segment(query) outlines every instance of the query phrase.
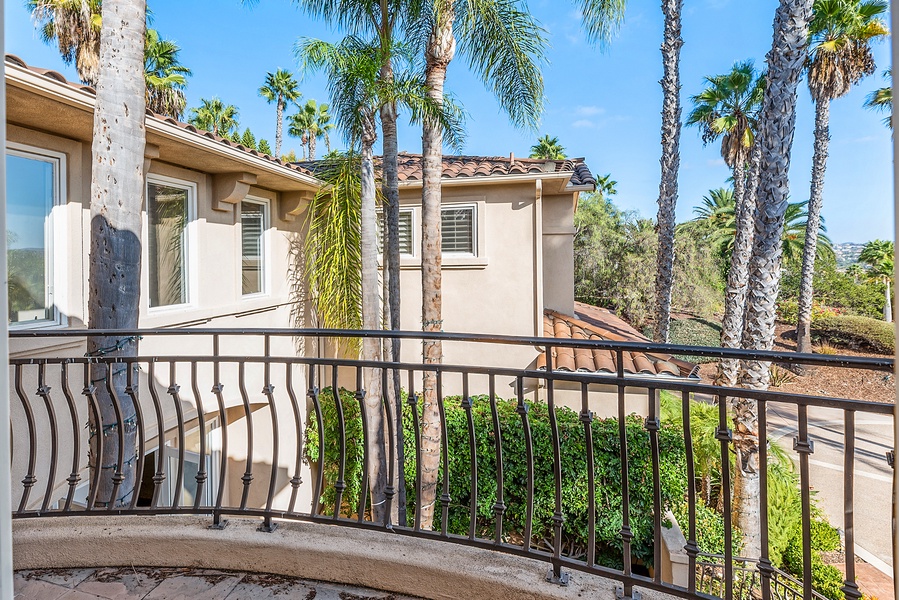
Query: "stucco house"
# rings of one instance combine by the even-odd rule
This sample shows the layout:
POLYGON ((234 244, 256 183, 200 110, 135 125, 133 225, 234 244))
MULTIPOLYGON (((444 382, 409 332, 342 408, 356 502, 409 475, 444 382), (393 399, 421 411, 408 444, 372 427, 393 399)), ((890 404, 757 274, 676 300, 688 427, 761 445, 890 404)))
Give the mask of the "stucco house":
MULTIPOLYGON (((239 335, 240 330, 285 328, 313 323, 297 250, 302 245, 306 208, 322 185, 312 164, 288 164, 175 120, 148 112, 142 288, 140 328, 224 328, 236 333, 215 338, 165 336, 141 341, 141 355, 306 356, 319 352, 319 347, 303 346, 290 337, 254 338, 239 335)), ((595 190, 595 179, 582 159, 552 161, 509 157, 445 156, 443 183, 443 328, 447 331, 571 339, 642 340, 641 335, 607 311, 575 303, 573 276, 574 215, 580 193, 595 190)), ((8 210, 10 281, 10 328, 38 332, 86 328, 91 146, 94 90, 68 81, 58 73, 31 67, 15 56, 6 57, 8 210)), ((259 424, 293 412, 298 421, 307 419, 308 405, 258 393, 268 385, 268 370, 224 368, 215 378, 224 385, 220 405, 207 396, 208 364, 197 372, 162 365, 140 376, 140 404, 145 415, 153 415, 155 396, 172 399, 178 409, 148 425, 143 458, 160 472, 168 468, 168 452, 182 453, 215 477, 251 458, 237 449, 259 424), (228 429, 229 451, 221 447, 222 428, 228 429), (187 421, 191 427, 176 431, 175 424, 187 421)), ((402 328, 420 328, 420 281, 421 156, 400 154, 402 328)), ((546 367, 541 347, 445 343, 445 362, 538 370, 546 367)), ((299 442, 285 433, 273 455, 273 440, 257 437, 254 461, 278 472, 275 503, 287 502, 299 442)), ((11 358, 83 357, 86 338, 12 338, 11 358)), ((693 366, 665 355, 625 353, 626 377, 696 377, 693 366)), ((13 419, 22 429, 35 428, 35 437, 49 436, 49 418, 31 418, 25 409, 40 386, 37 373, 24 369, 15 376, 13 419)), ((605 375, 614 374, 613 357, 558 348, 553 350, 554 369, 605 375)), ((60 428, 60 441, 86 452, 87 436, 78 436, 75 421, 87 422, 86 407, 72 411, 72 428, 60 428)), ((614 386, 591 392, 591 409, 603 416, 616 413, 614 386)), ((26 476, 29 436, 14 437, 14 478, 26 476)), ((579 408, 580 391, 559 385, 555 401, 579 408)), ((405 340, 401 359, 420 363, 420 343, 405 340)), ((526 380, 524 392, 533 400, 541 399, 541 379, 526 380)), ((62 372, 48 369, 42 383, 59 390, 62 372)), ((289 372, 298 390, 308 387, 301 364, 289 372)), ((265 490, 254 489, 248 505, 265 504, 265 490)), ((447 377, 444 393, 460 393, 461 382, 447 377)), ((634 397, 628 409, 644 413, 645 397, 634 397)), ((240 479, 234 478, 225 495, 241 495, 240 479)), ((54 409, 49 400, 28 408, 37 412, 54 409)), ((56 395, 55 411, 67 415, 68 409, 56 395)), ((484 393, 483 382, 472 381, 472 393, 484 393)), ((63 491, 65 469, 60 461, 58 486, 63 491)), ((83 502, 88 484, 82 483, 76 499, 83 502)), ((498 395, 511 398, 515 391, 503 386, 498 395)), ((303 486, 299 497, 311 498, 310 486, 303 486)), ((39 465, 45 481, 51 465, 39 465)), ((185 486, 183 499, 198 492, 185 486)), ((175 503, 175 490, 164 492, 175 503)))

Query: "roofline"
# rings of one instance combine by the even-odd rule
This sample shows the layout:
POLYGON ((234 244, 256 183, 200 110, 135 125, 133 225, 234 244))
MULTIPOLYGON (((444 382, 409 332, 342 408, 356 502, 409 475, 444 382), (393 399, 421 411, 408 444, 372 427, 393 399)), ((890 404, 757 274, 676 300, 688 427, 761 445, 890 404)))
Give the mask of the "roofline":
MULTIPOLYGON (((499 175, 441 178, 441 186, 460 186, 477 184, 492 185, 498 185, 512 183, 526 183, 549 179, 561 179, 569 182, 572 176, 572 171, 557 171, 549 173, 533 173, 510 175, 499 175)), ((399 183, 399 188, 419 188, 423 186, 423 180, 405 180, 399 183)), ((566 192, 583 191, 579 188, 595 189, 594 186, 567 186, 562 190, 566 192)))
MULTIPOLYGON (((319 190, 325 183, 310 175, 295 170, 265 158, 209 138, 201 133, 191 131, 152 115, 145 115, 145 124, 147 132, 188 144, 277 175, 298 181, 319 190)), ((95 105, 95 95, 86 90, 90 88, 80 88, 22 66, 5 59, 6 81, 16 86, 43 95, 70 106, 93 112, 95 105)))

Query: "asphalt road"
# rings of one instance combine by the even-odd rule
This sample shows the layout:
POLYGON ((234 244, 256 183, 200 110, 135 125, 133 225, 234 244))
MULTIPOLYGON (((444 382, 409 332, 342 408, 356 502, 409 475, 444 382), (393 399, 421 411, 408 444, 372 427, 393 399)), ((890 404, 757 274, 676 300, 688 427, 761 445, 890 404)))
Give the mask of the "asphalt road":
MULTIPOLYGON (((856 413, 855 504, 854 516, 857 554, 863 559, 891 575, 892 557, 891 520, 893 470, 886 461, 885 454, 894 448, 893 416, 856 413)), ((810 482, 819 506, 826 514, 832 524, 843 529, 844 416, 842 410, 809 406, 809 437, 814 441, 814 452, 809 456, 810 482)), ((798 455, 792 448, 798 425, 797 406, 771 403, 768 408, 768 423, 769 439, 779 442, 790 454, 798 466, 798 455)))

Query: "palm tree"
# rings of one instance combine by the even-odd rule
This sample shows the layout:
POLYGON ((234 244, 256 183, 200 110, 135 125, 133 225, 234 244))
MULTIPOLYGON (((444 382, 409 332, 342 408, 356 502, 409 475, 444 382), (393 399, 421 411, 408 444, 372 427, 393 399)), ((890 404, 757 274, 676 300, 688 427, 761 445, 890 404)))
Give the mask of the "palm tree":
POLYGON ((557 137, 551 137, 547 134, 540 138, 537 143, 531 147, 530 158, 553 160, 561 160, 566 158, 565 149, 561 145, 557 137))
MULTIPOLYGON (((695 207, 693 213, 697 215, 692 221, 704 224, 710 233, 712 242, 718 247, 722 256, 727 257, 733 253, 736 244, 735 240, 738 234, 736 222, 733 193, 730 189, 720 188, 709 192, 709 196, 704 196, 702 205, 695 207)), ((806 210, 808 201, 796 203, 789 203, 784 214, 784 228, 782 236, 782 253, 784 264, 796 263, 800 259, 806 233, 808 214, 806 210)), ((832 257, 834 253, 831 240, 825 235, 827 230, 823 218, 819 224, 819 242, 822 253, 832 257)))
POLYGON ((27 0, 26 6, 30 11, 43 41, 49 44, 56 43, 66 65, 74 63, 80 79, 85 85, 96 86, 99 74, 100 37, 101 25, 101 0, 27 0))
MULTIPOLYGON (((546 47, 544 32, 519 0, 481 0, 463 3, 452 0, 431 0, 423 20, 422 35, 425 57, 425 80, 430 98, 442 106, 447 69, 459 48, 516 125, 535 127, 543 108, 543 81, 539 66, 543 60, 546 47)), ((441 256, 441 181, 443 170, 443 131, 436 119, 424 119, 422 140, 422 234, 421 238, 422 326, 424 332, 438 332, 443 330, 441 256)), ((441 436, 435 373, 426 370, 423 386, 422 437, 422 526, 431 525, 436 497, 441 436)), ((442 362, 442 344, 438 341, 428 341, 423 344, 424 363, 433 364, 442 362)))
POLYGON ((326 138, 328 151, 330 153, 330 143, 328 134, 335 126, 330 122, 332 117, 328 111, 328 104, 317 104, 315 100, 309 100, 296 114, 289 117, 288 135, 299 138, 308 149, 307 160, 314 161, 316 157, 316 140, 322 137, 326 138))
POLYGON ((885 284, 885 301, 883 313, 885 322, 892 322, 893 318, 891 291, 891 283, 894 272, 893 268, 895 255, 893 242, 880 240, 875 240, 865 244, 858 260, 870 266, 869 276, 885 284))
MULTIPOLYGON (((144 76, 145 0, 106 0, 103 4, 103 32, 99 51, 98 78, 93 130, 91 196, 91 238, 89 280, 88 325, 93 329, 137 329, 138 323, 140 288, 141 211, 144 192, 145 131, 144 126, 146 98, 144 76)), ((133 415, 136 398, 131 390, 133 371, 99 362, 91 365, 91 381, 110 381, 96 386, 100 423, 91 414, 91 469, 95 470, 104 465, 117 465, 112 469, 102 469, 97 488, 90 491, 98 506, 119 507, 134 503, 133 493, 137 475, 133 459, 138 453, 135 429, 127 427, 122 417, 133 415), (117 427, 123 435, 100 435, 105 427, 117 427), (122 465, 118 458, 120 451, 127 459, 122 465)), ((132 357, 137 355, 136 338, 113 337, 88 337, 87 356, 132 357)))
POLYGON ((609 172, 608 174, 597 177, 596 190, 604 199, 617 194, 617 181, 611 179, 611 175, 609 172))
MULTIPOLYGON (((380 329, 376 195, 373 150, 377 137, 377 116, 385 103, 409 106, 414 117, 434 119, 451 143, 458 145, 461 134, 458 110, 444 99, 439 105, 428 96, 426 87, 419 77, 405 73, 395 74, 389 87, 379 77, 382 61, 378 45, 366 43, 354 36, 348 36, 338 44, 306 39, 297 44, 297 54, 306 69, 324 69, 328 72, 331 104, 336 110, 336 120, 351 147, 360 145, 360 198, 362 318, 362 329, 375 330, 380 329)), ((390 513, 390 499, 394 494, 393 482, 388 480, 381 384, 381 378, 376 369, 365 369, 366 396, 365 401, 370 462, 369 471, 371 486, 373 520, 380 521, 390 513)), ((362 360, 375 361, 382 359, 378 339, 368 337, 362 343, 362 360)))
POLYGON ((299 90, 298 84, 290 72, 279 68, 273 73, 269 72, 266 76, 264 85, 259 90, 259 95, 266 99, 269 103, 276 102, 276 126, 275 155, 280 157, 281 153, 283 122, 283 114, 287 102, 297 102, 302 95, 299 90))
POLYGON ((149 28, 146 35, 145 58, 146 96, 147 108, 154 112, 180 120, 183 114, 186 104, 186 99, 183 91, 186 86, 186 77, 191 76, 191 70, 178 63, 179 46, 174 41, 161 39, 158 31, 149 28))
POLYGON ((887 0, 814 0, 814 16, 809 31, 810 41, 807 65, 807 82, 816 108, 814 153, 808 210, 811 233, 805 239, 798 303, 797 340, 797 352, 811 352, 811 314, 813 295, 813 277, 816 254, 817 228, 823 203, 823 189, 830 136, 829 119, 831 101, 847 94, 854 85, 875 72, 875 65, 870 43, 887 35, 888 31, 882 17, 888 7, 887 0))
MULTIPOLYGON (((788 174, 795 124, 797 92, 808 46, 808 28, 812 15, 812 0, 780 0, 775 16, 772 47, 767 57, 768 75, 757 135, 760 152, 760 161, 755 229, 743 339, 743 347, 753 349, 770 349, 773 344, 777 294, 781 272, 782 237, 789 190, 788 174)), ((754 400, 732 398, 733 437, 736 454, 734 501, 737 525, 744 534, 744 545, 748 556, 760 556, 760 533, 759 481, 757 460, 759 447, 758 430, 758 406, 754 400)), ((759 361, 745 361, 742 383, 747 388, 766 389, 769 381, 769 364, 759 361)))
MULTIPOLYGON (((884 118, 884 124, 892 130, 892 85, 887 86, 880 88, 870 93, 865 103, 865 107, 871 109, 889 112, 888 116, 884 118)), ((892 76, 891 67, 883 71, 883 77, 891 82, 892 76)))
POLYGON ((230 137, 239 127, 238 120, 238 109, 233 105, 225 105, 217 96, 210 99, 201 99, 201 106, 190 110, 191 115, 189 119, 189 123, 200 129, 206 130, 222 137, 230 137))
POLYGON ((662 45, 663 75, 661 82, 663 94, 661 141, 662 148, 660 185, 657 224, 659 240, 657 259, 656 298, 656 311, 654 333, 655 341, 665 343, 669 341, 670 310, 674 276, 675 214, 678 189, 678 173, 680 161, 679 148, 681 129, 681 114, 679 68, 680 50, 683 44, 681 36, 681 16, 683 0, 662 0, 662 9, 664 16, 664 37, 662 45))
MULTIPOLYGON (((735 229, 727 281, 724 316, 722 321, 721 344, 728 348, 739 348, 741 343, 749 258, 752 246, 754 197, 744 193, 746 181, 746 166, 754 143, 758 115, 764 91, 764 77, 757 74, 752 61, 748 60, 734 65, 730 73, 706 78, 707 88, 692 98, 694 107, 687 119, 687 124, 701 127, 703 142, 707 144, 722 137, 721 153, 725 162, 733 171, 733 191, 731 198, 735 229)), ((717 382, 733 387, 737 382, 738 363, 734 360, 723 360, 719 362, 717 382)))

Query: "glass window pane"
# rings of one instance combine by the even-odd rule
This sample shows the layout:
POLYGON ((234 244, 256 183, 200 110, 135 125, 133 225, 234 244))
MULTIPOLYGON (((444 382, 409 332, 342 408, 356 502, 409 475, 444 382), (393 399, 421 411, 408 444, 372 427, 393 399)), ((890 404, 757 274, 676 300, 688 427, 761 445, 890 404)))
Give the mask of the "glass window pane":
POLYGON ((189 194, 187 189, 149 182, 148 187, 149 262, 149 298, 151 307, 184 304, 188 302, 186 269, 188 209, 189 194))
POLYGON ((55 161, 9 154, 6 158, 7 174, 7 222, 9 277, 8 289, 9 297, 9 309, 8 320, 11 325, 54 320, 50 271, 49 218, 54 202, 54 175, 55 161))
POLYGON ((263 276, 264 268, 263 260, 264 254, 264 241, 263 237, 266 226, 265 221, 265 205, 251 202, 241 202, 242 255, 242 291, 244 295, 264 292, 263 276))
POLYGON ((473 207, 442 209, 441 215, 442 253, 463 253, 474 254, 473 237, 473 207))

